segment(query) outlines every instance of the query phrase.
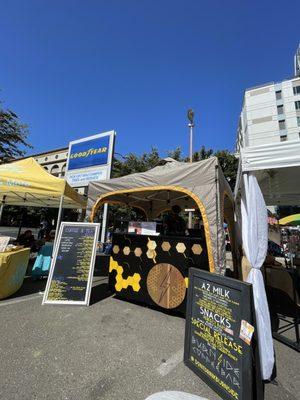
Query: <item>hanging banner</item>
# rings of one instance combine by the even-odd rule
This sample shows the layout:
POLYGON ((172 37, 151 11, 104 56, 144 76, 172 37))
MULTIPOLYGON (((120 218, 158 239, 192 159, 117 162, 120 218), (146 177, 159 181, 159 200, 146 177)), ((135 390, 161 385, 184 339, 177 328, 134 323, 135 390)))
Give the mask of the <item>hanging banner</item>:
POLYGON ((66 169, 66 178, 69 184, 73 187, 86 187, 90 181, 106 180, 110 178, 114 144, 115 133, 114 131, 111 131, 73 141, 69 143, 68 159, 66 169))

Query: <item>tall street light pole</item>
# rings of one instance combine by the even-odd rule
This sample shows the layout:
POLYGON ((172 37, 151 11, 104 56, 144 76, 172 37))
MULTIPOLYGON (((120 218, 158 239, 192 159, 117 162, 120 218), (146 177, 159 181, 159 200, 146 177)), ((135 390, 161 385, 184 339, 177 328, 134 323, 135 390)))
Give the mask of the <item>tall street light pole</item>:
MULTIPOLYGON (((190 161, 192 164, 193 160, 193 129, 195 125, 194 122, 194 111, 191 109, 189 109, 187 113, 187 116, 189 121, 188 125, 189 129, 189 155, 190 161)), ((191 229, 192 229, 192 211, 189 211, 188 228, 191 229)))

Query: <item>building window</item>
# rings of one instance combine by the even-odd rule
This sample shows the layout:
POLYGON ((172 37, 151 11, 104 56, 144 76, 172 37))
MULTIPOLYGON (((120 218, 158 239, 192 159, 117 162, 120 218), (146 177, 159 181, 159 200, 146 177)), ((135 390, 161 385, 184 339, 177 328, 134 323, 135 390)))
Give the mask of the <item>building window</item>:
POLYGON ((280 90, 275 92, 276 96, 276 100, 278 100, 282 99, 282 91, 280 90))
POLYGON ((280 130, 284 130, 286 128, 285 124, 285 120, 281 120, 277 121, 279 122, 279 128, 280 130))
POLYGON ((54 165, 51 169, 51 173, 52 175, 58 177, 59 175, 59 171, 60 173, 59 168, 59 166, 58 165, 54 165))
POLYGON ((300 101, 296 101, 295 104, 295 106, 296 110, 300 110, 300 101))
POLYGON ((277 111, 279 115, 284 113, 283 109, 283 105, 278 105, 277 107, 277 111))
POLYGON ((58 155, 55 155, 55 159, 59 158, 58 157, 58 155))
POLYGON ((65 176, 66 164, 64 164, 61 170, 61 177, 64 177, 65 176))
POLYGON ((280 138, 281 143, 282 142, 287 141, 287 135, 281 135, 280 138))
POLYGON ((299 128, 300 126, 300 116, 297 116, 297 124, 299 128))
POLYGON ((45 161, 49 160, 48 159, 48 157, 45 157, 45 161))
POLYGON ((294 96, 295 95, 296 95, 300 94, 300 86, 295 86, 297 87, 293 87, 294 96))

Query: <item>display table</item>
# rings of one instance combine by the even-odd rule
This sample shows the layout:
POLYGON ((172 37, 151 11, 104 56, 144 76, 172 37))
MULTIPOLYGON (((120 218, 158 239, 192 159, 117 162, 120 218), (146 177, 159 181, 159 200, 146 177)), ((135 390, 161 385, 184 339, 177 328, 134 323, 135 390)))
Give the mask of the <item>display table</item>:
POLYGON ((188 283, 188 273, 190 267, 198 268, 209 271, 206 245, 205 241, 199 238, 181 237, 149 236, 130 234, 113 234, 113 243, 109 271, 109 283, 110 289, 122 298, 135 301, 140 302, 165 309, 172 309, 184 313, 185 311, 185 302, 188 283))
POLYGON ((13 294, 22 286, 28 264, 30 252, 30 248, 25 248, 19 250, 8 252, 4 252, 0 253, 0 299, 3 299, 13 294))

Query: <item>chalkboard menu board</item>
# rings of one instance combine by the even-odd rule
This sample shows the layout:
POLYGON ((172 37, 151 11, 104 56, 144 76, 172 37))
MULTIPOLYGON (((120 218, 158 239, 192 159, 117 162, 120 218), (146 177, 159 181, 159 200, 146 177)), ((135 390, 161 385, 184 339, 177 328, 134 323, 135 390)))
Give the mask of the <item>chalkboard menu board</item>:
POLYGON ((253 377, 252 346, 252 335, 254 331, 252 313, 252 289, 251 285, 233 279, 191 268, 189 275, 188 298, 187 302, 184 363, 190 368, 203 380, 224 399, 234 399, 238 400, 253 399, 253 389, 252 381, 253 377))
POLYGON ((96 246, 99 234, 99 224, 89 223, 78 223, 62 222, 60 228, 54 251, 51 267, 43 300, 43 303, 54 304, 71 304, 88 305, 89 303, 96 252, 96 246))

